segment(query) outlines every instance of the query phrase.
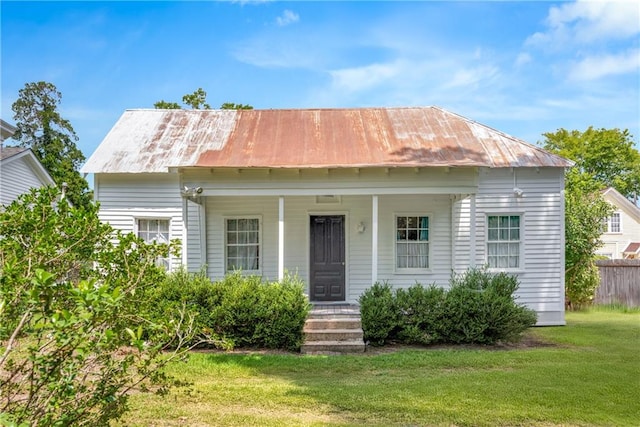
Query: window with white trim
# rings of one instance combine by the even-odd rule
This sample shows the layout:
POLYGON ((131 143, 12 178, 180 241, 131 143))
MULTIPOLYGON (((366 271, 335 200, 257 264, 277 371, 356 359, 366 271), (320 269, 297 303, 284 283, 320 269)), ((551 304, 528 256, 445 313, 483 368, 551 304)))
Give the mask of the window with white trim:
POLYGON ((429 216, 397 216, 396 218, 396 269, 401 270, 426 269, 430 266, 429 253, 429 216))
POLYGON ((521 253, 521 215, 489 215, 487 218, 487 263, 489 268, 506 269, 516 269, 521 267, 520 253, 521 253))
MULTIPOLYGON (((142 239, 146 243, 155 243, 170 244, 170 236, 169 229, 170 219, 137 219, 137 236, 142 239)), ((169 258, 167 257, 160 257, 157 261, 157 265, 162 266, 168 270, 170 265, 169 258)))
POLYGON ((225 222, 226 232, 226 271, 240 270, 245 271, 260 271, 260 259, 261 255, 260 250, 260 222, 259 218, 254 217, 252 218, 227 218, 225 222))
POLYGON ((604 226, 605 232, 610 233, 621 233, 621 216, 619 212, 615 212, 604 221, 604 226))

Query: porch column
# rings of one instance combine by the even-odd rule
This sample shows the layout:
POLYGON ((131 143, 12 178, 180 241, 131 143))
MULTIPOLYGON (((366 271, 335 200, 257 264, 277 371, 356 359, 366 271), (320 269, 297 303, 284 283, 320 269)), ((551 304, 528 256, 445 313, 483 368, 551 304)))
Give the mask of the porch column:
POLYGON ((476 195, 471 193, 470 200, 470 253, 470 258, 469 262, 471 268, 476 266, 476 195))
POLYGON ((199 217, 200 239, 200 249, 201 261, 200 267, 201 267, 207 264, 207 248, 206 213, 206 202, 202 200, 198 207, 199 217))
POLYGON ((378 261, 378 196, 373 194, 372 199, 372 222, 371 226, 372 232, 372 243, 371 247, 372 261, 372 284, 377 283, 378 261))
POLYGON ((182 258, 182 265, 186 268, 188 268, 188 256, 187 252, 188 244, 188 224, 189 220, 188 215, 188 198, 183 196, 182 199, 183 204, 182 209, 182 218, 183 232, 181 248, 182 258))
POLYGON ((282 281, 284 277, 284 197, 280 195, 279 200, 279 207, 278 216, 279 220, 278 227, 278 280, 282 281))

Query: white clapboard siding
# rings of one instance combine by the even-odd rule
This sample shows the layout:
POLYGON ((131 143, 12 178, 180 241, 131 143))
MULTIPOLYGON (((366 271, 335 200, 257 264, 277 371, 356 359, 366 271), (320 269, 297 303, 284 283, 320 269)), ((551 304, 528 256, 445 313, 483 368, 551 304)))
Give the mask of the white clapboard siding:
POLYGON ((480 181, 476 203, 476 241, 477 265, 486 265, 486 215, 497 214, 522 214, 521 228, 522 262, 521 268, 514 272, 519 277, 520 287, 517 293, 518 301, 537 311, 539 318, 539 324, 560 324, 564 322, 564 248, 562 199, 563 181, 561 169, 542 168, 541 169, 489 169, 480 171, 480 181), (523 192, 521 197, 515 197, 514 188, 519 188, 523 192))
POLYGON ((451 274, 451 201, 449 195, 410 195, 406 196, 379 196, 379 259, 378 280, 382 282, 387 281, 397 287, 408 287, 413 285, 417 282, 426 285, 434 283, 446 287, 451 274), (395 220, 396 215, 426 215, 430 216, 429 227, 429 240, 430 252, 429 261, 430 267, 427 271, 406 273, 396 270, 395 245, 396 245, 395 220))
MULTIPOLYGON (((309 186, 309 195, 284 195, 284 268, 309 283, 309 215, 332 214, 345 216, 346 260, 346 300, 354 303, 372 283, 372 192, 378 185, 378 281, 387 281, 396 287, 408 287, 416 283, 447 286, 452 272, 461 272, 473 265, 486 265, 486 228, 487 214, 522 214, 522 253, 521 268, 514 272, 521 282, 517 301, 537 310, 540 324, 563 324, 564 295, 563 200, 563 171, 557 168, 444 170, 283 171, 187 171, 181 181, 177 174, 101 175, 96 178, 96 195, 101 204, 101 218, 124 231, 135 231, 135 219, 150 217, 171 219, 171 238, 183 238, 181 182, 190 187, 201 186, 204 190, 199 203, 188 202, 187 260, 189 271, 197 271, 205 264, 208 276, 215 280, 225 275, 225 219, 231 217, 259 217, 261 221, 260 275, 267 279, 276 279, 278 275, 278 194, 253 190, 302 188, 309 186), (406 273, 395 269, 395 215, 430 215, 430 268, 426 271, 406 273), (315 195, 326 189, 366 189, 370 193, 359 195, 342 194, 336 203, 319 203, 315 195), (401 188, 404 184, 422 194, 390 194, 389 188, 401 188), (219 189, 233 189, 234 195, 216 194, 219 189), (523 191, 522 198, 513 193, 516 187, 523 191), (455 192, 466 188, 473 188, 472 192, 455 192), (366 226, 362 233, 357 229, 360 223, 366 226), (424 194, 426 189, 433 189, 435 194, 424 194)), ((180 264, 181 258, 171 260, 174 268, 180 264)))
POLYGON ((47 184, 35 172, 32 166, 29 164, 27 155, 14 160, 2 163, 0 170, 0 205, 8 205, 20 195, 26 193, 32 188, 38 188, 47 184))
MULTIPOLYGON (((96 199, 100 204, 99 216, 102 221, 110 224, 115 229, 124 232, 136 232, 136 219, 166 219, 170 221, 170 239, 177 239, 183 242, 182 198, 180 194, 178 176, 173 174, 102 174, 95 176, 96 199)), ((181 256, 172 256, 170 262, 172 270, 178 268, 182 263, 181 256)))

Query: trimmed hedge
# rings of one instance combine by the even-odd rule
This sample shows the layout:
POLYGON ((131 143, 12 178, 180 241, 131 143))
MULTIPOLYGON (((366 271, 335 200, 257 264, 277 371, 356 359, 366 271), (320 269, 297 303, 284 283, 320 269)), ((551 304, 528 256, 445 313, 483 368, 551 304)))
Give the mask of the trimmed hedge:
POLYGON ((224 279, 213 282, 203 273, 193 274, 180 270, 168 275, 166 280, 155 288, 149 295, 147 309, 154 316, 170 317, 178 322, 184 313, 193 318, 196 335, 191 345, 201 341, 201 346, 213 346, 227 349, 240 348, 261 348, 298 350, 303 342, 303 328, 310 306, 303 292, 303 284, 299 278, 287 275, 282 282, 264 282, 260 276, 245 276, 238 272, 228 274, 224 279))
POLYGON ((482 269, 471 269, 465 273, 452 276, 448 290, 432 285, 427 287, 417 284, 407 289, 398 289, 394 291, 388 283, 383 284, 377 283, 360 297, 360 302, 363 328, 366 340, 376 346, 392 341, 414 344, 454 343, 493 344, 497 342, 517 341, 525 330, 536 323, 537 315, 534 311, 516 303, 514 294, 519 284, 517 278, 504 273, 492 274, 482 269))

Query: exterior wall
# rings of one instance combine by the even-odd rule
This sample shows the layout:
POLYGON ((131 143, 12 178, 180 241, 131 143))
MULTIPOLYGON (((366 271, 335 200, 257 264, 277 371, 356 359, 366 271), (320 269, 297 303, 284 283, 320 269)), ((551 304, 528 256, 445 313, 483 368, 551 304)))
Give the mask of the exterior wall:
MULTIPOLYGON (((95 199, 100 202, 100 219, 109 224, 115 229, 125 232, 136 232, 136 219, 169 219, 170 238, 183 240, 183 233, 182 210, 183 200, 180 194, 179 178, 177 174, 114 174, 110 175, 98 174, 94 176, 95 199)), ((182 261, 180 257, 171 257, 170 263, 172 269, 178 268, 182 261)))
POLYGON ((480 172, 480 183, 476 201, 476 265, 483 265, 487 263, 486 250, 486 228, 487 214, 521 214, 521 246, 521 269, 506 271, 516 274, 519 279, 518 301, 525 304, 538 312, 538 324, 564 324, 564 230, 563 171, 559 169, 544 168, 532 169, 485 169, 480 172), (522 197, 516 197, 513 190, 517 187, 523 191, 522 197))
MULTIPOLYGON (((438 283, 445 286, 450 276, 451 268, 450 205, 449 196, 442 195, 380 196, 379 201, 379 259, 378 280, 391 282, 394 286, 409 287, 418 281, 424 284, 438 283), (417 274, 404 274, 395 271, 395 214, 430 215, 430 268, 428 272, 417 274)), ((296 274, 308 284, 309 278, 309 219, 311 215, 345 215, 346 285, 346 300, 356 302, 361 294, 372 284, 371 226, 372 218, 372 196, 343 196, 338 203, 317 203, 315 196, 293 196, 284 198, 285 236, 285 269, 296 274), (356 227, 361 222, 366 226, 361 234, 356 227)), ((207 225, 208 276, 219 279, 225 275, 224 218, 237 216, 260 217, 262 242, 261 251, 263 269, 259 272, 267 279, 277 279, 278 253, 278 197, 206 197, 207 225)))
MULTIPOLYGON (((97 175, 96 180, 96 197, 101 203, 101 218, 122 231, 135 231, 135 218, 169 218, 171 222, 171 237, 181 239, 183 235, 182 215, 184 204, 179 188, 201 186, 204 190, 197 203, 186 203, 188 240, 186 257, 189 270, 196 271, 205 265, 209 276, 215 279, 225 275, 225 218, 235 216, 258 216, 261 221, 261 274, 270 280, 278 277, 278 205, 280 196, 284 197, 284 268, 309 282, 309 216, 317 214, 345 215, 346 259, 346 301, 356 302, 360 294, 372 284, 372 195, 378 195, 378 281, 388 281, 395 286, 409 287, 415 283, 447 285, 452 271, 460 272, 471 266, 486 265, 486 238, 487 216, 494 214, 521 214, 521 268, 508 272, 518 275, 520 282, 519 301, 536 310, 541 325, 564 324, 564 231, 563 170, 558 168, 522 169, 469 169, 461 170, 321 171, 248 172, 186 171, 181 174, 97 175), (416 274, 402 274, 395 270, 395 214, 430 216, 430 269, 416 274), (318 203, 316 196, 338 194, 339 203, 318 203), (524 191, 521 197, 514 195, 514 186, 524 191), (358 223, 366 224, 363 233, 358 230, 358 223)), ((182 259, 172 259, 175 268, 182 259)))
POLYGON ((604 245, 596 251, 597 254, 604 255, 609 258, 618 259, 624 258, 622 251, 632 242, 640 242, 640 222, 639 222, 627 212, 614 204, 615 212, 620 213, 621 227, 621 233, 611 233, 607 232, 602 234, 601 239, 603 241, 604 245))
POLYGON ((37 188, 49 184, 36 175, 28 160, 28 156, 22 156, 17 159, 3 162, 0 172, 0 205, 7 205, 14 201, 18 196, 27 192, 32 188, 37 188))

